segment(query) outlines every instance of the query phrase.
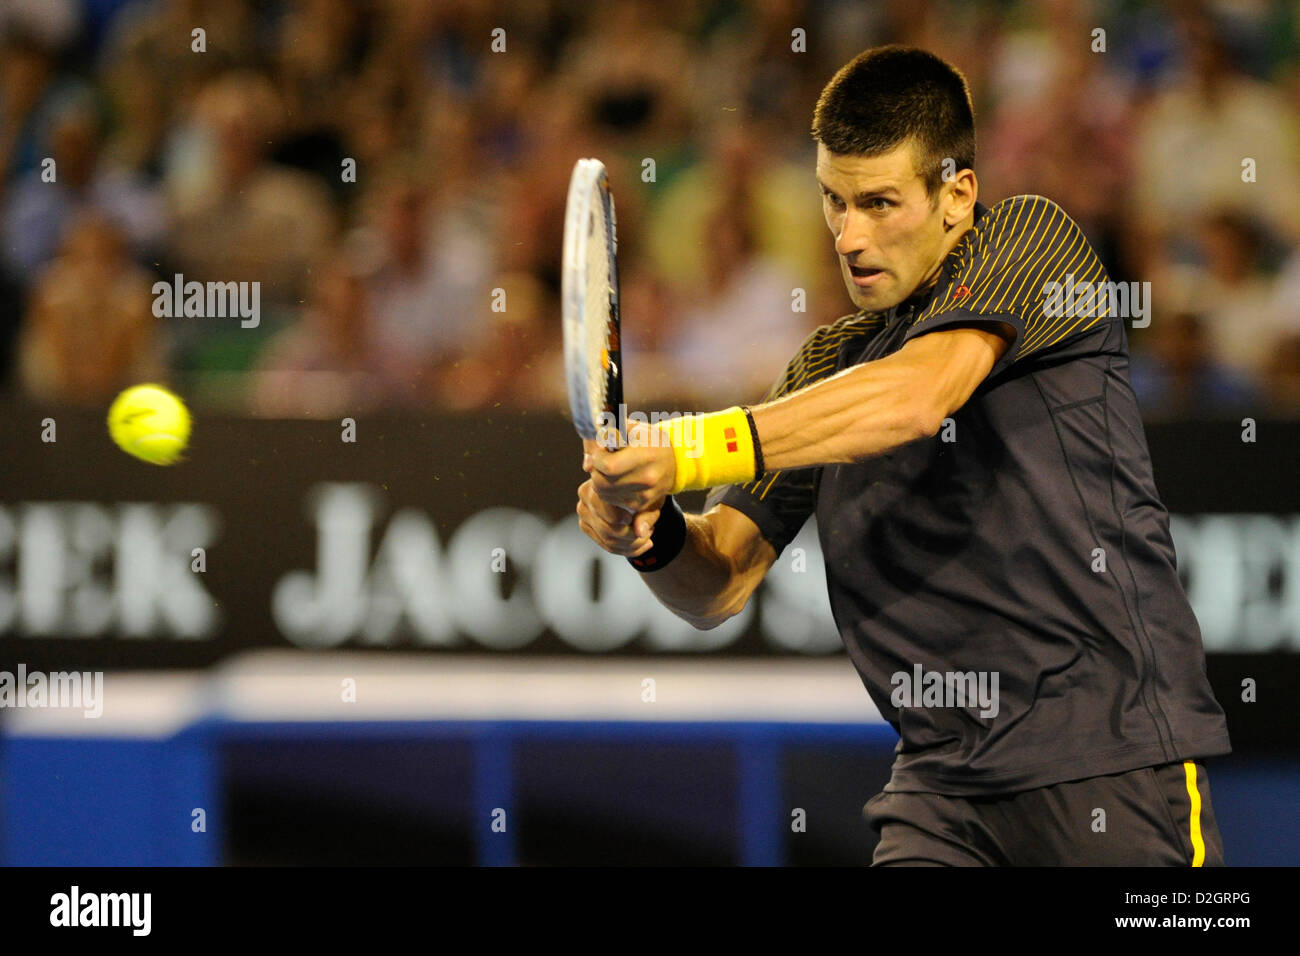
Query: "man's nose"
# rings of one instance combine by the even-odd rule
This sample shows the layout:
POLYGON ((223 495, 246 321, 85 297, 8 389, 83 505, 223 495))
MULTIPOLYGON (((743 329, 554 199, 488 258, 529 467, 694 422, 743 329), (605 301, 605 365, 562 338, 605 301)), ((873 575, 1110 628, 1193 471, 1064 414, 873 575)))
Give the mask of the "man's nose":
POLYGON ((853 210, 848 210, 840 223, 840 227, 836 236, 835 247, 836 251, 840 256, 852 258, 866 249, 868 242, 867 227, 863 217, 855 214, 853 210))

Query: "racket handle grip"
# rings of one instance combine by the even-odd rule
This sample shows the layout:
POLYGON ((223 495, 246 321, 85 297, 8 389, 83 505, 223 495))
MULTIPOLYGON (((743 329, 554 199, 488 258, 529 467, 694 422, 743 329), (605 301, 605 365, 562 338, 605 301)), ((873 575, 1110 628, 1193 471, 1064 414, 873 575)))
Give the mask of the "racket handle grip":
POLYGON ((687 529, 684 514, 672 495, 665 498, 660 515, 651 534, 652 547, 639 556, 627 558, 633 568, 641 572, 651 572, 659 570, 675 558, 680 552, 685 544, 687 529))

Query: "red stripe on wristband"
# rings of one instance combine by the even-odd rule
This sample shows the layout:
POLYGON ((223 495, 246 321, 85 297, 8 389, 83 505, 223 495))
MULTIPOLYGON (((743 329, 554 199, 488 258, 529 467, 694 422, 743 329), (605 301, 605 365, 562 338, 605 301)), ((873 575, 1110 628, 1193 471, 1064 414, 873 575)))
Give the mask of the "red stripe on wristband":
POLYGON ((651 535, 652 546, 649 550, 638 556, 626 559, 637 571, 650 572, 660 570, 678 555, 684 546, 687 530, 684 514, 672 495, 666 497, 659 516, 651 535))

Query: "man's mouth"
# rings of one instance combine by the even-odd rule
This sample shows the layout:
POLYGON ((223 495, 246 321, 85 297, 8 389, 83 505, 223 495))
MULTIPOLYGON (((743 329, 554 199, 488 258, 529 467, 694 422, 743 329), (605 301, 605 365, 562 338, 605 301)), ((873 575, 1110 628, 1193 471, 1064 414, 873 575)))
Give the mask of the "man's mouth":
POLYGON ((854 283, 859 286, 866 286, 870 285, 880 276, 884 274, 882 269, 867 268, 850 265, 849 268, 854 283))

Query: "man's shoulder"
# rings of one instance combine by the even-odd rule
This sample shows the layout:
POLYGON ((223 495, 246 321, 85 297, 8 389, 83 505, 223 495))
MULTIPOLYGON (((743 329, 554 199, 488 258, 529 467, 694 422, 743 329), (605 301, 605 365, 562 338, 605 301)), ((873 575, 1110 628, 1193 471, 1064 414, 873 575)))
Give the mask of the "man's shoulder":
POLYGON ((1036 244, 1049 244, 1079 233, 1078 225, 1061 206, 1049 198, 1038 194, 1023 194, 1005 198, 993 204, 975 224, 972 237, 977 245, 1001 246, 1015 242, 1030 242, 1036 244))
POLYGON ((1064 210, 1054 200, 1040 194, 1019 194, 1005 198, 988 207, 990 213, 1022 208, 1043 209, 1055 211, 1060 210, 1064 215, 1064 210))
POLYGON ((805 346, 833 342, 837 343, 866 334, 871 334, 887 325, 888 311, 873 311, 860 310, 860 311, 843 316, 833 322, 819 326, 805 339, 805 346))
POLYGON ((887 325, 888 311, 872 311, 860 310, 818 327, 805 340, 799 354, 817 353, 822 354, 835 351, 841 346, 850 341, 861 341, 875 335, 887 325))
POLYGON ((1019 298, 1031 283, 1035 287, 1069 273, 1089 281, 1105 279, 1104 268, 1085 233, 1060 205, 1043 195, 1025 194, 1006 198, 982 210, 974 225, 951 252, 949 266, 963 286, 969 285, 972 291, 995 295, 1001 306, 1008 288, 1014 288, 1019 298))
POLYGON ((842 317, 830 323, 820 325, 810 332, 790 361, 782 376, 769 391, 765 400, 769 400, 805 386, 818 379, 834 374, 837 370, 841 349, 849 341, 860 341, 877 333, 886 323, 886 313, 860 311, 842 317))

